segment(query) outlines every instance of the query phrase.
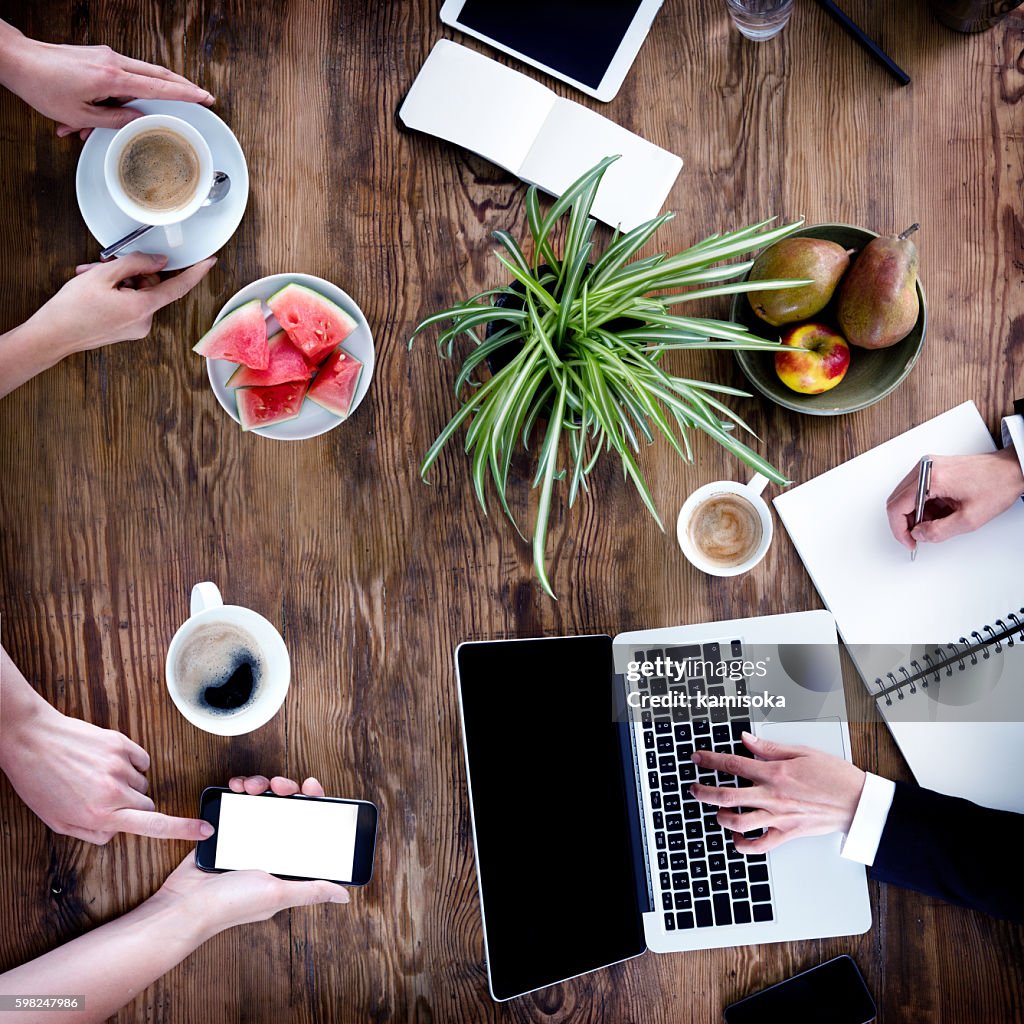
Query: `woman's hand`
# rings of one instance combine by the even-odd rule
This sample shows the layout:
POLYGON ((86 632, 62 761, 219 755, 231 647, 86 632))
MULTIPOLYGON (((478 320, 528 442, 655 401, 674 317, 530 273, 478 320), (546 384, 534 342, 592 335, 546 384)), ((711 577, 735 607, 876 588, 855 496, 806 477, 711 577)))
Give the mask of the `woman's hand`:
POLYGON ((112 343, 143 338, 149 333, 155 311, 184 296, 205 276, 217 259, 212 257, 184 270, 175 276, 161 280, 159 272, 167 262, 167 256, 133 253, 107 263, 89 264, 76 268, 76 276, 70 280, 26 322, 0 337, 0 398, 38 374, 53 366, 67 355, 112 343))
POLYGON ((106 46, 79 46, 44 43, 27 37, 9 25, 0 22, 0 82, 43 115, 57 122, 57 135, 64 136, 78 132, 84 140, 94 127, 119 128, 142 115, 141 111, 119 105, 134 99, 176 100, 210 105, 213 101, 211 94, 182 77, 160 66, 123 56, 106 46))
POLYGON ((165 279, 158 276, 168 259, 162 254, 132 253, 108 262, 77 266, 75 275, 25 323, 37 335, 48 337, 52 344, 61 346, 65 354, 93 349, 106 344, 141 339, 149 333, 154 315, 158 310, 184 296, 207 274, 217 260, 213 256, 165 279))
MULTIPOLYGON (((259 870, 244 870, 210 873, 198 870, 191 855, 175 869, 153 899, 168 901, 188 907, 200 922, 205 938, 235 925, 268 919, 283 909, 320 903, 349 903, 349 895, 346 889, 330 881, 286 881, 259 870)), ((258 776, 232 778, 228 784, 233 792, 257 795, 269 789, 279 796, 289 796, 300 792, 309 796, 325 796, 324 791, 317 779, 309 778, 301 786, 293 780, 281 777, 270 779, 258 776)))
POLYGON ((917 494, 918 468, 911 470, 888 497, 886 510, 892 534, 902 545, 913 551, 919 542, 938 542, 975 530, 1011 507, 1024 493, 1024 477, 1016 451, 1011 447, 994 453, 969 456, 934 456, 929 494, 922 522, 913 528, 917 494))
POLYGON ((743 742, 758 760, 738 755, 701 751, 692 753, 692 760, 703 769, 724 772, 752 781, 754 785, 747 788, 692 785, 689 790, 701 802, 721 807, 717 817, 724 829, 732 830, 736 849, 747 854, 765 852, 797 837, 849 831, 858 805, 865 778, 863 771, 844 759, 808 747, 783 745, 743 732, 743 742), (742 833, 759 829, 767 830, 759 838, 745 839, 742 833), (743 814, 732 809, 745 807, 743 814))

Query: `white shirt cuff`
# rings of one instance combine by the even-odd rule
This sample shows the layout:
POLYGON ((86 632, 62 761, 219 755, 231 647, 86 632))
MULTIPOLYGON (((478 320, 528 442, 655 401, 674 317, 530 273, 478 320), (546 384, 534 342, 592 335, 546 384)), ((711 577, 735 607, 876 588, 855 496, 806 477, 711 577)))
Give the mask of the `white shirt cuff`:
POLYGON ((873 863, 895 792, 895 783, 871 773, 865 773, 865 781, 851 827, 842 844, 840 852, 843 857, 869 866, 873 863))
POLYGON ((1024 472, 1024 416, 1018 415, 1003 417, 1001 429, 1003 448, 1013 446, 1021 464, 1022 472, 1024 472))

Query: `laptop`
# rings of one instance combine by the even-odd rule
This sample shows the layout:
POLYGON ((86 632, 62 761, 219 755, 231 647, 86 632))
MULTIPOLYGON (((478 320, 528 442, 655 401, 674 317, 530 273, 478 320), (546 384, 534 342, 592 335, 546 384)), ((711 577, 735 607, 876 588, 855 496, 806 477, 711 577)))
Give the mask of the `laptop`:
POLYGON ((865 867, 840 857, 841 835, 800 838, 762 855, 741 855, 709 807, 689 796, 689 784, 741 785, 739 778, 698 771, 688 755, 696 748, 741 753, 743 729, 782 742, 808 745, 851 759, 835 625, 828 612, 816 611, 618 634, 461 643, 456 652, 459 699, 490 994, 503 1001, 652 951, 659 953, 859 934, 871 927, 865 867))

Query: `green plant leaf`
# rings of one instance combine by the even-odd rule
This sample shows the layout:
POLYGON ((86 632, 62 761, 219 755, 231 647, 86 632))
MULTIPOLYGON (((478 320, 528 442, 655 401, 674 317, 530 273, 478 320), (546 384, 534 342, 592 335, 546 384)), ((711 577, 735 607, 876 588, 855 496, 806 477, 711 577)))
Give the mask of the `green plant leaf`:
POLYGON ((557 468, 559 442, 562 428, 562 418, 564 413, 566 384, 563 376, 561 380, 556 379, 557 394, 554 411, 549 421, 548 429, 539 460, 544 469, 538 503, 533 542, 533 559, 535 571, 542 587, 549 596, 557 600, 548 578, 546 567, 546 544, 554 478, 557 468))

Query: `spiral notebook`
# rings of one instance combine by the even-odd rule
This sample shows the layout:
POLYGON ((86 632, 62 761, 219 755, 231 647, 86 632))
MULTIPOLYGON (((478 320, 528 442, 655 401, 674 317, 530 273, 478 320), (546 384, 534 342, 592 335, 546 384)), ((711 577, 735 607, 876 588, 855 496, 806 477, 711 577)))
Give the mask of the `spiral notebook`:
POLYGON ((923 454, 976 454, 996 450, 991 436, 974 402, 966 402, 814 479, 777 496, 773 503, 822 599, 831 613, 865 684, 920 784, 986 805, 1024 812, 1024 677, 1024 503, 1020 502, 978 531, 938 544, 922 545, 916 561, 892 538, 885 512, 886 497, 923 454))

